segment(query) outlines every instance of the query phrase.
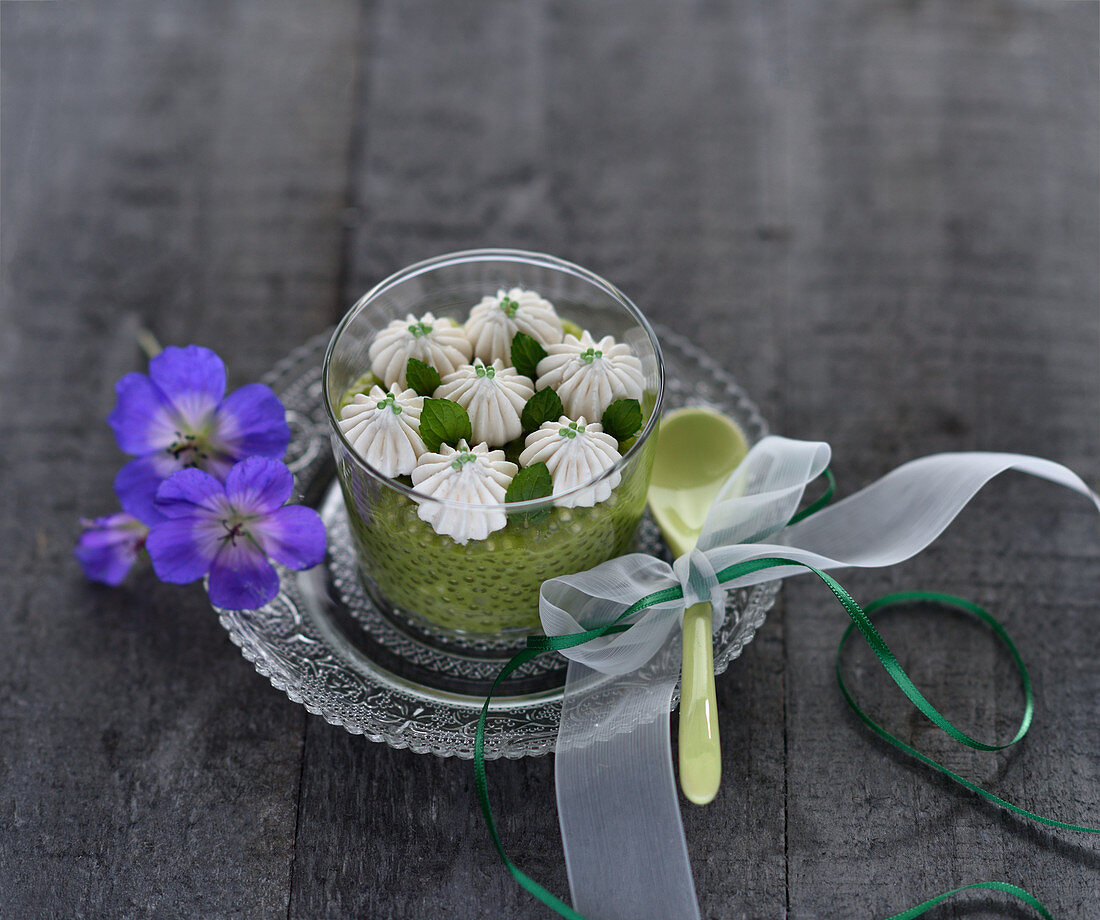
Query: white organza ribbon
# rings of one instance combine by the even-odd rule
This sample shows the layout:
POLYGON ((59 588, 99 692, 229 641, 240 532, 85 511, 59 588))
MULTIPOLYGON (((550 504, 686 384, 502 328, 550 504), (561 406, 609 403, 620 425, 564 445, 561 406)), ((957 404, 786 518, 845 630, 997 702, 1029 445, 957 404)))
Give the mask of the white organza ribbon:
POLYGON ((1071 471, 1057 463, 1024 455, 977 452, 933 455, 907 463, 861 491, 788 527, 807 485, 825 470, 831 453, 828 444, 769 437, 759 442, 725 483, 710 510, 695 550, 670 565, 654 557, 631 553, 584 572, 545 581, 540 592, 540 615, 546 635, 567 635, 612 622, 641 598, 679 584, 685 599, 656 605, 636 614, 632 628, 561 652, 570 659, 556 751, 557 802, 574 908, 591 920, 681 920, 699 916, 679 811, 669 736, 669 711, 680 668, 680 623, 685 606, 704 600, 714 603, 716 630, 724 620, 724 591, 807 572, 800 566, 777 566, 718 585, 716 573, 736 563, 767 557, 787 558, 825 570, 847 567, 881 567, 905 561, 934 541, 989 479, 1011 469, 1046 479, 1089 497, 1100 511, 1100 499, 1071 471))

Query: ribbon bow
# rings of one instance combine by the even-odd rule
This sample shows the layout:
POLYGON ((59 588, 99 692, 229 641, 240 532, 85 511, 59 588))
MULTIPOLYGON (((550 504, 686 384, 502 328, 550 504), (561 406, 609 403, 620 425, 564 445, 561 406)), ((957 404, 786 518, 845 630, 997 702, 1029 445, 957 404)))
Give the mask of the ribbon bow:
MULTIPOLYGON (((685 607, 700 601, 713 602, 715 630, 725 618, 723 592, 811 571, 826 580, 885 664, 892 656, 864 613, 826 572, 840 567, 881 567, 906 561, 934 541, 985 484, 1003 471, 1015 470, 1043 478, 1089 497, 1100 511, 1100 500, 1075 473, 1057 463, 1019 454, 975 452, 931 455, 905 464, 850 497, 800 520, 795 514, 807 485, 826 470, 831 455, 828 444, 767 437, 757 443, 721 488, 709 512, 695 550, 669 564, 655 557, 637 553, 613 559, 588 571, 547 580, 540 590, 540 616, 546 637, 534 637, 498 679, 543 650, 556 649, 570 659, 556 753, 557 800, 574 910, 544 891, 506 860, 483 797, 482 802, 498 851, 518 881, 565 916, 599 919, 699 918, 673 777, 669 724, 671 701, 679 675, 679 627, 685 607)), ((893 677, 925 714, 945 722, 904 675, 889 668, 893 677)), ((478 764, 479 793, 483 791, 484 767, 478 764)))

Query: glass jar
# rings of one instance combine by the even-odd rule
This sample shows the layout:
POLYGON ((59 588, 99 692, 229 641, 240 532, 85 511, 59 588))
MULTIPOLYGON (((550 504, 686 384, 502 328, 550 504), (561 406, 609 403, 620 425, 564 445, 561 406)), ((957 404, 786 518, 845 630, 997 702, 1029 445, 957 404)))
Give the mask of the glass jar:
POLYGON ((659 345, 650 325, 634 304, 611 284, 583 268, 543 254, 509 250, 475 250, 440 256, 408 267, 377 285, 360 299, 338 325, 325 354, 322 379, 334 455, 364 587, 386 611, 454 644, 521 644, 524 636, 539 629, 538 592, 543 580, 587 569, 629 550, 645 504, 664 387, 664 368, 659 345), (517 287, 536 291, 554 305, 568 332, 587 328, 597 339, 609 335, 629 345, 641 362, 645 384, 643 428, 614 466, 574 492, 616 475, 621 478, 607 499, 590 507, 561 507, 559 496, 501 505, 508 517, 506 526, 484 539, 459 544, 418 517, 418 506, 427 502, 462 509, 466 505, 417 493, 411 485, 379 474, 353 449, 338 426, 339 410, 370 370, 369 346, 391 320, 428 313, 463 324, 471 308, 487 295, 517 287))

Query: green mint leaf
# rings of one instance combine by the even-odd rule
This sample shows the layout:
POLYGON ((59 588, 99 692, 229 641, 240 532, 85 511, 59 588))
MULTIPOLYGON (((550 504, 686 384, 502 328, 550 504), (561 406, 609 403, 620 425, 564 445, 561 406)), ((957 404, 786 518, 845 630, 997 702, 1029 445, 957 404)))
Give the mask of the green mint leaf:
POLYGON ((424 400, 419 427, 420 435, 429 451, 438 452, 441 444, 446 443, 453 447, 457 446, 459 440, 466 439, 468 442, 472 435, 470 419, 465 409, 451 400, 428 398, 424 400))
POLYGON ((562 401, 555 391, 550 386, 538 391, 527 401, 521 414, 521 423, 526 434, 535 431, 544 423, 548 421, 557 421, 564 413, 562 401))
POLYGON ((407 366, 406 377, 408 386, 422 397, 429 397, 440 386, 441 380, 439 373, 434 367, 414 357, 410 357, 407 366))
POLYGON ((532 337, 522 332, 517 332, 512 341, 510 350, 512 363, 518 373, 535 381, 538 362, 547 356, 545 349, 532 337))
POLYGON ((539 462, 518 471, 506 491, 505 501, 509 503, 544 498, 552 493, 552 477, 545 462, 539 462))
POLYGON ((640 404, 637 399, 620 399, 610 404, 604 412, 601 421, 604 431, 621 442, 630 438, 639 430, 642 424, 642 414, 640 404))
MULTIPOLYGON (((539 462, 518 471, 506 491, 505 500, 508 503, 544 498, 552 494, 553 487, 551 475, 545 463, 539 462)), ((551 509, 546 507, 538 510, 518 512, 517 516, 534 523, 545 519, 549 514, 551 509)))

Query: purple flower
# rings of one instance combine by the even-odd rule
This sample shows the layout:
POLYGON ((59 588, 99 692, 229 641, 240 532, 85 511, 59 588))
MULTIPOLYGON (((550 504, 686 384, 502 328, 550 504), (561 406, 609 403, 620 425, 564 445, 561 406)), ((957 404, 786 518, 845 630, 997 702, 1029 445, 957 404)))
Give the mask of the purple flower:
POLYGON ((175 472, 193 466, 224 481, 235 463, 251 455, 281 459, 289 442, 290 434, 281 402, 271 389, 262 384, 247 384, 223 399, 226 387, 225 363, 212 351, 195 345, 184 348, 168 347, 149 362, 149 374, 129 373, 116 383, 117 402, 108 419, 121 450, 136 457, 120 470, 113 485, 124 510, 151 525, 163 519, 154 502, 159 485, 175 472))
POLYGON ((93 520, 81 519, 84 530, 75 549, 75 555, 89 579, 111 585, 119 585, 126 576, 144 545, 149 528, 130 514, 120 512, 93 520))
POLYGON ((293 489, 292 474, 282 462, 253 456, 232 467, 224 483, 199 469, 186 469, 171 476, 157 489, 156 506, 165 518, 151 529, 146 544, 156 575, 165 582, 185 584, 209 574, 208 591, 213 605, 229 609, 254 609, 268 602, 278 593, 279 577, 267 556, 292 569, 307 569, 322 561, 326 548, 325 531, 319 515, 312 509, 296 505, 284 506, 293 489))

